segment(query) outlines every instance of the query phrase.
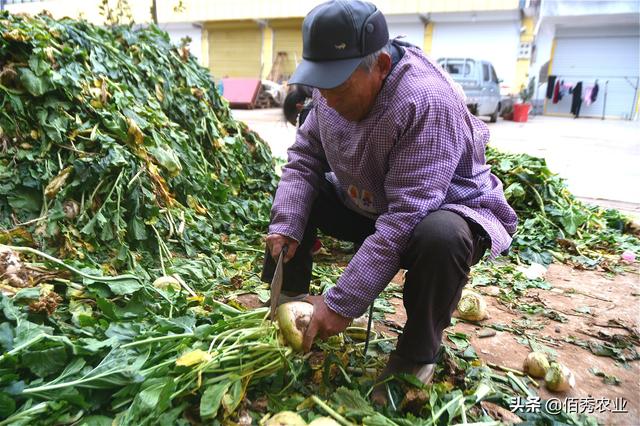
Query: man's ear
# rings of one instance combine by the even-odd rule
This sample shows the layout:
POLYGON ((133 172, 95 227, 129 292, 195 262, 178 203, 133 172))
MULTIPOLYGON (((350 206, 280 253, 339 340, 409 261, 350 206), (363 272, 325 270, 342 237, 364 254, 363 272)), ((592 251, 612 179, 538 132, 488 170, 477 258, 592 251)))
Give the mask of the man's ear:
POLYGON ((392 62, 390 54, 383 52, 378 57, 378 59, 376 65, 377 69, 379 70, 383 77, 383 78, 387 76, 389 73, 391 69, 392 62))

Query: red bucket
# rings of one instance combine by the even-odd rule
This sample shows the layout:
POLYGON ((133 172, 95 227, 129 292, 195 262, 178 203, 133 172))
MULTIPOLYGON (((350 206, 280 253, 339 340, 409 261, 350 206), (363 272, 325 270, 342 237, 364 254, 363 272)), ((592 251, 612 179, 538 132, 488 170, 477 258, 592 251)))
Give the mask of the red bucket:
POLYGON ((527 122, 530 108, 530 104, 514 104, 513 119, 513 121, 518 122, 527 122))

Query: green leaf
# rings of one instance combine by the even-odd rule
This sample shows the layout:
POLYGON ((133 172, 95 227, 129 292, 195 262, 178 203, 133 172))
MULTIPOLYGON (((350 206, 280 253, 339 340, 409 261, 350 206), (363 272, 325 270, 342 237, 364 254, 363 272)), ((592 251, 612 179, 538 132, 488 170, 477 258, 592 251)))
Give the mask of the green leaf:
POLYGON ((51 68, 47 61, 40 57, 36 55, 32 55, 29 59, 28 64, 29 62, 30 69, 34 72, 36 76, 41 76, 51 69, 51 68))
POLYGON ((8 296, 4 295, 4 293, 0 292, 0 306, 2 307, 2 311, 5 316, 8 320, 15 321, 21 316, 19 309, 14 305, 12 301, 8 296))
POLYGON ((160 165, 167 170, 167 171, 171 176, 175 176, 179 174, 182 169, 179 159, 173 150, 165 145, 161 145, 163 146, 151 147, 148 149, 149 151, 160 165))
POLYGON ((225 393, 222 400, 222 404, 226 413, 231 415, 236 409, 242 400, 244 393, 244 389, 242 381, 239 378, 231 383, 230 389, 225 393))
POLYGON ((222 382, 208 387, 203 394, 200 403, 200 415, 202 419, 208 419, 216 416, 221 404, 223 398, 231 384, 230 382, 222 382))
POLYGON ((395 375, 397 378, 415 387, 422 388, 424 387, 424 385, 417 377, 412 374, 402 373, 400 373, 395 375))
POLYGON ((456 346, 458 350, 465 350, 470 344, 468 338, 468 336, 464 333, 459 332, 457 333, 448 333, 447 335, 448 339, 452 341, 456 346))
POLYGON ((14 301, 27 300, 35 300, 39 299, 40 295, 40 288, 38 287, 33 287, 29 288, 21 289, 14 297, 14 301))
POLYGON ((69 303, 68 307, 68 311, 72 314, 72 321, 76 326, 81 327, 85 326, 92 325, 94 321, 92 316, 93 310, 90 304, 83 301, 72 299, 69 303))
POLYGON ((98 415, 93 416, 89 416, 82 419, 76 424, 79 426, 112 426, 115 420, 109 417, 98 415))
POLYGON ((508 201, 521 198, 525 196, 525 191, 521 184, 516 182, 517 183, 513 183, 506 188, 504 192, 505 196, 508 201))
POLYGON ((108 319, 114 321, 121 319, 120 315, 116 309, 116 305, 110 301, 104 298, 98 297, 96 300, 96 304, 100 310, 103 315, 108 319))
POLYGON ((154 412, 160 413, 166 410, 170 405, 171 394, 175 391, 176 385, 172 378, 166 377, 167 378, 153 379, 145 381, 143 389, 139 392, 134 401, 132 409, 133 414, 139 416, 154 412))
POLYGON ((112 292, 117 295, 128 295, 133 293, 137 291, 142 288, 142 284, 138 280, 131 278, 124 278, 119 280, 111 281, 107 281, 106 283, 112 292))
POLYGON ((38 77, 31 69, 27 68, 19 68, 20 80, 26 90, 34 96, 41 96, 46 93, 51 89, 51 86, 48 79, 44 77, 38 77))
POLYGON ((65 345, 54 342, 53 341, 48 348, 36 350, 27 350, 22 353, 22 363, 32 371, 36 375, 43 378, 61 371, 68 364, 68 355, 65 345))
POLYGON ((117 341, 116 337, 112 337, 104 340, 100 340, 93 338, 82 338, 78 340, 77 346, 91 353, 96 353, 105 348, 112 348, 116 345, 117 341))
POLYGON ((6 393, 4 392, 0 392, 0 420, 10 416, 16 410, 16 406, 15 399, 6 393))
POLYGON ((370 406, 369 402, 362 397, 358 392, 344 387, 340 387, 333 394, 332 399, 339 407, 339 412, 343 412, 350 417, 361 417, 375 414, 375 410, 370 406))
POLYGON ((602 377, 605 384, 618 386, 622 382, 619 378, 614 375, 610 375, 596 368, 590 368, 589 371, 590 372, 594 375, 600 377, 602 377))
POLYGON ((8 322, 0 323, 0 345, 5 353, 7 351, 13 349, 13 338, 14 340, 13 328, 8 322))
POLYGON ((7 200, 12 208, 18 212, 24 212, 30 214, 36 214, 40 212, 42 204, 42 194, 37 191, 22 187, 13 194, 7 196, 7 200))
POLYGON ((374 414, 366 417, 362 419, 363 425, 374 426, 397 426, 397 424, 382 414, 377 412, 374 414))
POLYGON ((148 237, 145 224, 140 218, 134 217, 130 223, 130 231, 133 237, 134 238, 139 241, 146 240, 148 237))
POLYGON ((52 334, 53 330, 49 327, 43 326, 33 323, 29 321, 24 320, 19 322, 19 323, 15 330, 15 339, 13 343, 14 347, 19 346, 41 335, 46 334, 52 334))

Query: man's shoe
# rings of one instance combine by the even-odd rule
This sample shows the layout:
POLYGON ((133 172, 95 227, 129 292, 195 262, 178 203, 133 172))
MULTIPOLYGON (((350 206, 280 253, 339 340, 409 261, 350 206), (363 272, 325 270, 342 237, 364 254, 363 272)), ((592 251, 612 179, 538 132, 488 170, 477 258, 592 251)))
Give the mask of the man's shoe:
POLYGON ((413 375, 425 385, 432 381, 435 370, 435 364, 428 364, 416 363, 405 359, 394 352, 392 352, 385 367, 377 379, 376 384, 371 394, 371 399, 373 403, 382 406, 388 404, 387 393, 387 384, 386 380, 390 377, 397 374, 409 374, 413 375))

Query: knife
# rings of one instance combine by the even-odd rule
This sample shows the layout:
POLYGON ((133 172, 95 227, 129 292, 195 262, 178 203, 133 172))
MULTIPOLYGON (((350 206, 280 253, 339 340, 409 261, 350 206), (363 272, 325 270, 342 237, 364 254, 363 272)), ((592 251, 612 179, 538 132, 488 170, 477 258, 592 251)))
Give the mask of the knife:
POLYGON ((277 307, 281 292, 283 279, 283 267, 284 257, 288 250, 288 246, 284 245, 279 255, 274 274, 271 284, 271 291, 270 314, 270 320, 274 322, 277 307))

